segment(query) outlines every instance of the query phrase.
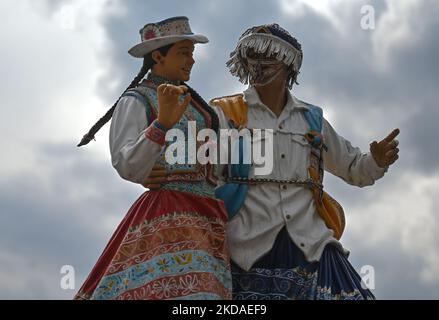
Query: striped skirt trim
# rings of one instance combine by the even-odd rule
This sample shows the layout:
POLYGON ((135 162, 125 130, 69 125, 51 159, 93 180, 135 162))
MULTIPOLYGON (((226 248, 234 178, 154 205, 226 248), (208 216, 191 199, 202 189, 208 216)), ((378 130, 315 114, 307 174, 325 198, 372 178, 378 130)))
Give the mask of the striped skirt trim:
POLYGON ((227 217, 223 203, 213 198, 201 197, 187 193, 165 190, 145 192, 133 205, 111 239, 94 268, 75 298, 80 299, 108 300, 143 299, 151 300, 164 299, 230 299, 232 286, 228 251, 226 247, 225 228, 227 217))

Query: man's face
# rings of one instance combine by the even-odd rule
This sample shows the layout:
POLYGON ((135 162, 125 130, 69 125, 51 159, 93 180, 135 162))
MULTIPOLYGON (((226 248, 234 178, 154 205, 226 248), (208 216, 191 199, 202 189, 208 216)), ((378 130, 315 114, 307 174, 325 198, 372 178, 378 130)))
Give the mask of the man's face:
POLYGON ((162 72, 169 80, 176 81, 189 81, 192 68, 195 62, 193 58, 194 46, 193 42, 189 40, 184 40, 174 44, 168 52, 166 56, 162 57, 160 64, 160 68, 162 72))
POLYGON ((263 54, 257 54, 252 51, 250 51, 247 56, 246 63, 247 68, 249 72, 249 80, 251 85, 256 86, 264 86, 272 82, 280 77, 285 77, 286 82, 287 67, 283 63, 278 61, 273 57, 267 57, 263 54))

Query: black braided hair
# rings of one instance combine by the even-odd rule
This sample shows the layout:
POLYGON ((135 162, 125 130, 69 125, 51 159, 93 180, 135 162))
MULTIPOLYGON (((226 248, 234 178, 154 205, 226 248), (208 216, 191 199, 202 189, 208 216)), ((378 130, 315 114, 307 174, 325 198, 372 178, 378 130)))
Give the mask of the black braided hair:
POLYGON ((213 130, 218 134, 219 132, 219 119, 217 114, 213 108, 192 88, 186 84, 183 85, 187 86, 192 98, 193 99, 198 102, 205 111, 208 112, 211 117, 212 124, 211 125, 213 130))
MULTIPOLYGON (((152 57, 152 53, 148 53, 144 58, 143 65, 141 69, 137 75, 126 89, 117 100, 115 103, 99 121, 91 128, 87 134, 85 134, 78 146, 79 147, 86 145, 92 140, 94 140, 96 134, 112 117, 115 109, 118 103, 125 93, 129 90, 137 87, 142 79, 144 78, 147 73, 155 64, 155 62, 152 57)), ((171 44, 157 49, 161 54, 165 56, 173 45, 171 44)))

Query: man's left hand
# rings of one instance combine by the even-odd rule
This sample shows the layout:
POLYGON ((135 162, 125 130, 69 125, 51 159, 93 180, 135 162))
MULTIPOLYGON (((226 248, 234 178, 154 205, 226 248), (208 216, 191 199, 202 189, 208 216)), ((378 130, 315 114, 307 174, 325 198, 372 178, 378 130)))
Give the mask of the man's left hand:
POLYGON ((395 138, 399 135, 400 131, 399 129, 395 129, 384 139, 380 142, 375 141, 370 144, 370 150, 373 157, 377 164, 382 168, 388 167, 394 163, 399 159, 399 147, 398 149, 399 142, 395 138))

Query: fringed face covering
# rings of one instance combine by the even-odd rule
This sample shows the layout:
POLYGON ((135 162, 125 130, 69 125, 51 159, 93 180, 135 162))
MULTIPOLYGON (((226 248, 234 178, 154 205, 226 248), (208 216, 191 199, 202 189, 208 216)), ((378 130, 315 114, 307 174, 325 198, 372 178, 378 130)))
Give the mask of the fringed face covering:
POLYGON ((292 76, 288 85, 291 89, 296 80, 302 64, 303 55, 300 44, 285 30, 276 24, 267 25, 254 27, 246 31, 241 37, 236 48, 230 55, 230 59, 227 63, 231 73, 239 78, 242 83, 248 84, 251 74, 249 69, 248 56, 249 52, 253 52, 256 54, 262 54, 267 58, 271 58, 283 63, 287 66, 289 71, 292 76))
POLYGON ((284 64, 276 60, 272 59, 262 59, 256 58, 258 59, 247 58, 246 61, 249 74, 249 81, 251 85, 260 86, 264 86, 272 82, 284 69, 284 64))

